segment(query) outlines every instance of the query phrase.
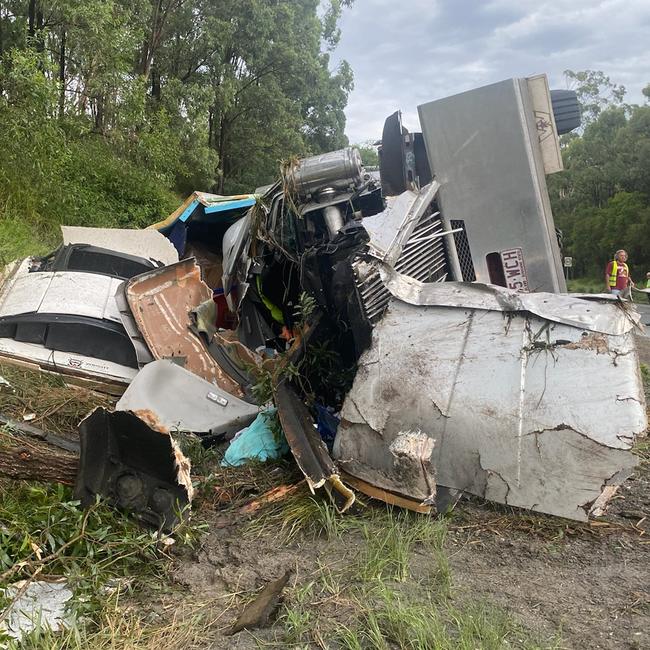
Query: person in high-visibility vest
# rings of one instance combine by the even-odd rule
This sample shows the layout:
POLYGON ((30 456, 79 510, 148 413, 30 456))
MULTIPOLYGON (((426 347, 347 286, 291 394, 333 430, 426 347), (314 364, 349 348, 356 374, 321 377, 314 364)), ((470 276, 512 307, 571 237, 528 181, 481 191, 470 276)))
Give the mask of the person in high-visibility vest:
POLYGON ((613 294, 624 298, 629 296, 631 288, 634 284, 630 276, 629 268, 626 262, 628 258, 627 252, 622 249, 615 252, 614 260, 609 262, 606 268, 605 276, 607 291, 613 294))

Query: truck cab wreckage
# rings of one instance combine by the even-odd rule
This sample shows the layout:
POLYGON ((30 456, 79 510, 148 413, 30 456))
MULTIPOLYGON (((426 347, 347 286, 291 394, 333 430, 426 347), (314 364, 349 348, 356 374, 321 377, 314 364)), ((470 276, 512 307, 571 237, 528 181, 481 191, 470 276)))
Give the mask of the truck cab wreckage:
MULTIPOLYGON (((500 503, 579 520, 601 514, 619 485, 632 473, 637 460, 630 450, 648 426, 634 334, 641 326, 632 305, 608 296, 567 295, 545 177, 562 169, 558 135, 579 125, 574 98, 564 92, 552 97, 544 76, 512 79, 419 106, 422 133, 408 133, 398 112, 387 118, 381 142, 379 175, 365 170, 354 147, 283 164, 280 181, 254 194, 228 198, 195 192, 173 215, 144 232, 159 252, 142 245, 136 261, 128 245, 109 245, 106 231, 79 233, 65 245, 86 246, 86 260, 105 249, 118 251, 112 274, 96 262, 74 271, 76 282, 98 276, 116 292, 87 318, 110 319, 112 334, 132 347, 117 373, 84 370, 86 356, 116 364, 112 345, 94 345, 80 364, 67 364, 66 374, 126 388, 114 412, 96 411, 81 423, 81 460, 76 493, 87 504, 99 493, 150 523, 170 528, 192 495, 189 465, 174 440, 176 430, 197 433, 206 445, 226 441, 253 421, 273 400, 284 436, 311 489, 325 489, 341 513, 354 503, 354 490, 420 512, 444 512, 465 492, 500 503)), ((0 291, 0 357, 30 361, 49 371, 61 371, 50 359, 78 353, 72 344, 47 335, 60 315, 30 303, 23 312, 16 285, 50 273, 48 291, 70 273, 71 252, 60 253, 10 271, 0 291)), ((116 238, 124 242, 144 235, 133 231, 116 238)))

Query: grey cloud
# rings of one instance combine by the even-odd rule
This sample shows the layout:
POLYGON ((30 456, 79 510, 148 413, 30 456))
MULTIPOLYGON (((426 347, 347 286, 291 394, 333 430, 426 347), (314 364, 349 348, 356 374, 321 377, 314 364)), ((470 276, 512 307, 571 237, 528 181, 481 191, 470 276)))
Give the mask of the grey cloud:
POLYGON ((413 0, 398 2, 391 0, 357 0, 352 9, 345 12, 342 22, 342 40, 332 60, 347 58, 355 73, 355 87, 346 110, 348 136, 353 143, 380 138, 384 118, 398 108, 402 108, 406 125, 417 129, 417 104, 511 77, 547 72, 554 87, 565 87, 563 70, 601 69, 615 82, 627 85, 629 102, 642 102, 641 88, 650 81, 650 54, 646 44, 650 13, 650 4, 645 0, 545 0, 494 0, 487 2, 472 0, 413 0))

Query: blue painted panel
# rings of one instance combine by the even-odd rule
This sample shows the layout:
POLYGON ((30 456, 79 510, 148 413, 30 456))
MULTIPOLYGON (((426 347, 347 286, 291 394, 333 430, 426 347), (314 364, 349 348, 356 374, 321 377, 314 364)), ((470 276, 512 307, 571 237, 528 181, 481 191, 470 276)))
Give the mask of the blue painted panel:
POLYGON ((199 200, 194 200, 183 212, 178 219, 182 222, 186 222, 199 204, 199 200))
POLYGON ((173 244, 180 256, 183 256, 185 250, 187 237, 187 226, 179 221, 176 221, 170 230, 165 235, 173 244))
POLYGON ((249 207, 255 204, 256 199, 252 197, 250 198, 242 199, 211 204, 205 207, 204 210, 205 214, 209 214, 214 213, 231 210, 244 207, 249 207))

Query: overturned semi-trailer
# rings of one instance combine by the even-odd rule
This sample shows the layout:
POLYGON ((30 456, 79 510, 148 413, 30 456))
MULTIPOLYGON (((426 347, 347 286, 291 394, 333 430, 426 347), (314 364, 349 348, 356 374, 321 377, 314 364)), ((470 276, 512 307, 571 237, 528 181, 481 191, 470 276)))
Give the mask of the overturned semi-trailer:
POLYGON ((179 505, 191 499, 186 469, 172 437, 177 429, 199 432, 206 444, 229 437, 257 415, 260 378, 270 380, 279 419, 294 457, 313 489, 324 487, 342 512, 355 500, 348 485, 379 498, 423 512, 446 509, 463 491, 507 504, 578 519, 600 512, 636 463, 630 449, 648 424, 633 333, 641 327, 631 305, 607 296, 567 296, 560 260, 560 250, 546 187, 546 175, 562 169, 558 135, 579 124, 576 98, 566 91, 554 97, 544 76, 509 80, 419 106, 421 132, 407 132, 397 111, 386 120, 381 144, 379 175, 363 168, 357 149, 350 148, 284 164, 279 182, 253 193, 229 198, 195 192, 176 212, 147 231, 148 242, 133 248, 133 233, 69 233, 67 246, 48 257, 12 267, 0 291, 0 356, 32 361, 48 369, 126 384, 136 377, 114 414, 100 413, 84 421, 79 493, 86 502, 103 492, 122 507, 139 508, 144 520, 171 522, 179 505), (92 288, 82 314, 74 304, 49 300, 72 282, 92 288), (158 459, 174 450, 173 469, 151 466, 142 447, 157 439, 158 459), (63 326, 81 315, 87 335, 67 338, 63 326), (137 425, 143 431, 134 455, 125 431, 137 425), (106 449, 120 447, 115 462, 106 462, 106 449), (174 408, 170 395, 184 395, 184 404, 174 408), (40 293, 17 289, 38 284, 40 293))
MULTIPOLYGON (((327 385, 319 385, 321 372, 310 377, 311 398, 342 409, 332 451, 340 469, 359 488, 397 502, 403 498, 444 509, 463 490, 503 503, 579 519, 599 511, 636 464, 631 445, 646 429, 645 405, 633 334, 640 327, 632 308, 618 300, 553 295, 566 292, 558 241, 546 188, 546 175, 562 169, 557 124, 545 76, 513 79, 419 106, 422 134, 405 131, 398 112, 387 119, 380 149, 380 181, 364 171, 353 149, 305 160, 285 169, 283 178, 249 216, 251 227, 224 266, 240 269, 229 298, 240 311, 239 336, 249 347, 263 347, 296 324, 295 310, 304 291, 316 301, 319 315, 315 344, 328 342, 343 363, 357 368, 352 388, 329 371, 327 385)), ((561 96, 563 130, 576 125, 567 112, 567 95, 561 96)), ((313 437, 309 425, 304 425, 304 441, 313 437)))

